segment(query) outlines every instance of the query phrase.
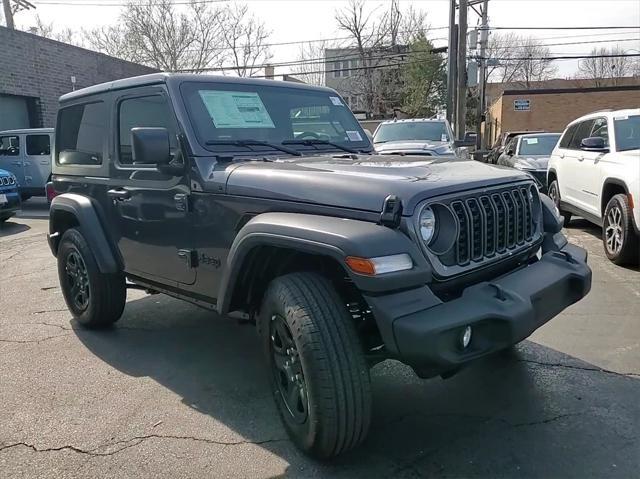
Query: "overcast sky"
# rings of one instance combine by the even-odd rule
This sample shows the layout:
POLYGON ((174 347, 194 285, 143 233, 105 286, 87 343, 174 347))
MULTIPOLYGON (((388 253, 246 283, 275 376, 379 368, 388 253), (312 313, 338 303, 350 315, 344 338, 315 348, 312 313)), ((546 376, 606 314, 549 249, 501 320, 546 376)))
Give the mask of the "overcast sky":
MULTIPOLYGON (((640 25, 640 0, 489 0, 490 25, 494 27, 559 26, 640 25)), ((245 0, 256 15, 263 20, 272 32, 270 43, 309 40, 345 36, 335 28, 334 12, 347 4, 347 0, 245 0)), ((47 22, 52 22, 58 27, 87 28, 116 22, 122 8, 108 4, 123 4, 124 0, 30 0, 38 6, 36 10, 21 12, 15 18, 16 24, 23 27, 33 24, 36 13, 47 22), (55 2, 67 3, 67 5, 46 5, 55 2)), ((634 53, 640 52, 640 30, 625 33, 612 31, 567 31, 547 30, 519 32, 541 38, 546 43, 604 40, 634 39, 618 43, 625 49, 635 49, 634 53)), ((412 5, 427 12, 430 24, 434 29, 431 33, 436 45, 446 45, 447 31, 436 29, 447 25, 449 0, 403 0, 402 5, 412 5)), ((612 43, 572 45, 550 47, 554 54, 588 54, 594 46, 616 46, 612 43)), ((298 57, 299 45, 273 47, 274 62, 294 60, 298 57)), ((575 72, 576 61, 555 62, 559 68, 557 77, 570 76, 575 72)), ((370 0, 371 7, 380 6, 384 9, 385 0, 370 0)), ((476 25, 477 16, 470 11, 469 26, 476 25)))

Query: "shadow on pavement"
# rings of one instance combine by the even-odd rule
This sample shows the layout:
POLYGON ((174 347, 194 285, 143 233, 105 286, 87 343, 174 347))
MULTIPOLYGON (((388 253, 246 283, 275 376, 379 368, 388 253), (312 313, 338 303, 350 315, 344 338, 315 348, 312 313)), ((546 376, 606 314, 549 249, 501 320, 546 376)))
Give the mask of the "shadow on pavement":
MULTIPOLYGON (((419 380, 409 368, 390 360, 372 369, 374 409, 370 436, 361 448, 330 463, 317 463, 298 452, 289 441, 266 442, 260 446, 288 461, 287 475, 309 477, 470 477, 633 477, 640 466, 637 426, 640 422, 640 382, 635 376, 603 371, 589 364, 532 342, 524 342, 517 350, 483 360, 450 379, 419 380)), ((216 419, 252 442, 286 438, 271 398, 266 373, 253 327, 240 324, 159 294, 128 302, 122 321, 112 330, 98 332, 75 330, 79 338, 90 351, 119 371, 134 377, 149 377, 180 396, 184 404, 216 419)))
POLYGON ((24 232, 29 230, 30 228, 29 226, 18 222, 16 218, 12 218, 4 222, 0 222, 0 237, 4 237, 24 232))

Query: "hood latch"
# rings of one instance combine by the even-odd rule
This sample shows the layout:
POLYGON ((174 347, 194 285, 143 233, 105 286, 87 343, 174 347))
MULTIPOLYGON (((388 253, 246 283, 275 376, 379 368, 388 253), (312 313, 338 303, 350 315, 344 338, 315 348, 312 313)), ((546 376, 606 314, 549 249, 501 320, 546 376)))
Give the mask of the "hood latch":
POLYGON ((397 228, 400 226, 403 208, 402 205, 402 201, 395 195, 390 195, 385 198, 380 218, 380 224, 381 224, 390 228, 397 228))

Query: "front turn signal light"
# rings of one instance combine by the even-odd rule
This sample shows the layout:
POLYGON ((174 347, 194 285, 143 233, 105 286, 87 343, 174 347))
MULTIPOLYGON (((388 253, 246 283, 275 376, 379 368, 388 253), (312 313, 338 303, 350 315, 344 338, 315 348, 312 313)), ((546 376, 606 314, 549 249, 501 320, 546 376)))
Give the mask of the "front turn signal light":
POLYGON ((413 269, 413 262, 411 258, 408 254, 398 254, 394 255, 371 258, 364 258, 351 256, 347 257, 345 261, 347 265, 353 272, 368 276, 373 276, 413 269))

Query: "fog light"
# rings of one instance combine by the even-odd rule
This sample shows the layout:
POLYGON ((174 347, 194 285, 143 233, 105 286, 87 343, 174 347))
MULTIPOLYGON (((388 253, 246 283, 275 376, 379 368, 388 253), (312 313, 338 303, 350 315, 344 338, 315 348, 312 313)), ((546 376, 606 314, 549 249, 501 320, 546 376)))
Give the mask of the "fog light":
POLYGON ((461 336, 461 345, 463 349, 467 348, 470 343, 472 335, 472 330, 471 326, 466 326, 461 336))

